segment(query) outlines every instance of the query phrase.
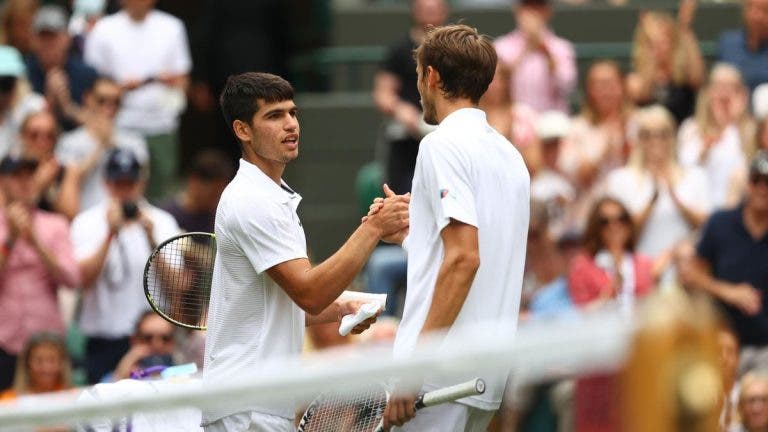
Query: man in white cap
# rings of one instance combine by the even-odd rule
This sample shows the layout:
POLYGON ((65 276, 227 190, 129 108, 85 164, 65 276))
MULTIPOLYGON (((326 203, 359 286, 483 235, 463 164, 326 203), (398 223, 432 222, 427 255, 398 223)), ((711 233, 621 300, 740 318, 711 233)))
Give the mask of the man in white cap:
POLYGON ((30 113, 45 108, 45 102, 42 96, 30 92, 26 83, 25 75, 26 71, 21 55, 14 47, 0 44, 0 157, 7 155, 10 150, 15 147, 18 142, 18 132, 22 120, 30 113))

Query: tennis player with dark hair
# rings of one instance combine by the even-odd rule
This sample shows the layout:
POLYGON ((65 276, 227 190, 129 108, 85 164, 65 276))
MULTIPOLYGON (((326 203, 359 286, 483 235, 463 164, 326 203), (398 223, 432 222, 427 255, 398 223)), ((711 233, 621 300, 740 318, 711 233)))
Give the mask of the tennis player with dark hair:
MULTIPOLYGON (((414 177, 410 205, 410 232, 405 240, 408 252, 408 288, 403 315, 394 346, 395 357, 410 356, 424 334, 435 331, 446 331, 444 346, 455 344, 458 329, 469 325, 491 321, 516 322, 519 309, 529 215, 529 175, 521 156, 512 144, 488 124, 484 113, 476 106, 493 78, 497 60, 496 53, 489 39, 466 25, 451 25, 431 30, 416 51, 418 85, 426 123, 440 126, 421 141, 414 177)), ((403 431, 485 431, 495 411, 499 408, 507 377, 483 377, 488 385, 484 394, 424 409, 415 416, 413 395, 395 394, 390 401, 385 418, 388 425, 403 425, 403 431)), ((450 379, 426 377, 422 390, 427 391, 455 384, 473 377, 457 377, 450 379)), ((379 206, 373 205, 371 214, 375 214, 379 206)))
MULTIPOLYGON (((281 179, 286 165, 298 157, 299 125, 292 86, 279 76, 262 73, 243 73, 229 78, 220 98, 224 118, 241 144, 242 157, 237 175, 224 190, 218 205, 215 222, 217 248, 210 299, 204 366, 204 385, 250 373, 268 360, 300 355, 305 325, 338 321, 346 314, 357 312, 360 302, 344 302, 337 299, 360 271, 379 240, 385 237, 397 240, 393 233, 406 232, 408 225, 408 197, 397 197, 389 200, 380 212, 362 223, 338 251, 320 265, 313 266, 307 258, 304 231, 295 210, 302 198, 281 179)), ((289 403, 264 403, 258 405, 242 404, 203 411, 203 423, 206 431, 294 431, 293 421, 296 407, 289 403)), ((376 318, 371 318, 357 326, 353 331, 359 333, 368 327, 376 318)))

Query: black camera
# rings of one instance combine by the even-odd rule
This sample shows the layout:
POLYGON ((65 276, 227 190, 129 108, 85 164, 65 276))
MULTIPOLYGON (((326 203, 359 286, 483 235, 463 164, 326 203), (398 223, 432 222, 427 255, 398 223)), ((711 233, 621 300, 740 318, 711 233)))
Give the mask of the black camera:
POLYGON ((122 203, 122 210, 124 219, 128 220, 132 220, 138 217, 139 210, 136 202, 131 201, 127 201, 122 203))

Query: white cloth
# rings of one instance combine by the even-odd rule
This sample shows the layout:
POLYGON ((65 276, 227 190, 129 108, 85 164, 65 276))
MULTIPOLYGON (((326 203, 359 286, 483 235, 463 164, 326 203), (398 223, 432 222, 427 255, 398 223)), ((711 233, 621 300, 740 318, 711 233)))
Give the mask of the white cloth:
MULTIPOLYGON (((91 155, 100 145, 90 132, 83 126, 63 135, 56 146, 55 153, 58 160, 61 164, 67 166, 81 163, 91 155)), ((80 210, 83 211, 107 199, 108 195, 105 184, 105 173, 108 151, 105 151, 101 161, 87 174, 82 181, 80 191, 80 210)), ((144 138, 135 133, 123 130, 115 130, 112 138, 115 148, 127 149, 132 151, 143 167, 147 165, 149 158, 148 150, 144 138)))
MULTIPOLYGON (((130 416, 117 419, 98 418, 90 420, 87 424, 78 424, 77 431, 82 432, 109 432, 127 430, 134 432, 187 432, 202 431, 199 425, 201 416, 199 408, 180 408, 164 411, 156 411, 144 413, 138 412, 130 416)), ((78 398, 76 403, 87 403, 97 401, 112 401, 130 397, 152 394, 161 394, 165 391, 177 391, 184 389, 196 390, 200 384, 199 380, 190 378, 185 380, 158 380, 142 381, 125 379, 114 383, 98 384, 83 391, 78 398)))
MULTIPOLYGON (((639 236, 636 249, 639 253, 655 258, 691 234, 693 230, 673 200, 668 188, 660 186, 657 200, 639 236)), ((612 171, 606 179, 606 193, 622 202, 632 214, 638 214, 646 208, 652 198, 655 188, 654 180, 650 173, 640 171, 632 167, 624 167, 612 171)), ((705 173, 699 167, 693 166, 682 170, 680 178, 674 186, 675 193, 685 206, 696 212, 708 213, 711 208, 709 197, 709 187, 705 173)))
POLYGON ((713 144, 703 161, 701 161, 701 156, 704 149, 704 145, 698 126, 692 117, 683 122, 680 129, 678 140, 679 144, 678 157, 681 165, 686 167, 699 166, 704 169, 707 177, 710 200, 713 208, 719 208, 726 204, 729 190, 735 177, 747 169, 747 159, 743 149, 739 132, 736 126, 727 127, 718 141, 713 144))
POLYGON ((416 413, 416 417, 400 428, 396 427, 391 428, 393 432, 485 432, 493 417, 495 411, 482 410, 457 403, 446 403, 422 409, 416 413))
MULTIPOLYGON (((145 296, 143 286, 143 275, 146 262, 152 250, 143 227, 137 222, 128 222, 112 240, 101 272, 93 285, 84 289, 80 319, 80 327, 83 333, 89 336, 116 338, 132 335, 136 321, 142 312, 150 308, 145 296)), ((107 216, 108 202, 103 202, 79 214, 73 221, 70 233, 76 258, 81 261, 90 257, 99 249, 109 234, 107 216)), ((155 240, 159 242, 178 234, 181 230, 172 215, 145 202, 139 204, 142 212, 146 212, 154 223, 153 232, 155 240)))
MULTIPOLYGON (((185 27, 180 19, 164 12, 153 10, 140 22, 133 21, 124 10, 100 19, 89 34, 85 45, 84 60, 100 73, 113 77, 121 84, 131 80, 143 80, 165 74, 177 75, 188 74, 191 69, 191 60, 185 27)), ((172 132, 177 128, 178 116, 183 106, 178 101, 179 90, 154 82, 125 93, 116 123, 122 127, 140 132, 145 135, 154 135, 172 132)))
MULTIPOLYGON (((225 189, 218 204, 215 226, 217 248, 209 310, 205 352, 204 382, 214 382, 248 374, 253 368, 270 360, 299 355, 303 344, 305 314, 279 285, 271 279, 265 271, 282 262, 307 257, 305 235, 296 211, 301 197, 284 184, 278 185, 253 164, 241 159, 237 175, 225 189)), ((204 411, 203 417, 205 424, 238 412, 254 411, 293 419, 295 406, 275 403, 256 406, 234 404, 222 409, 204 411)))
MULTIPOLYGON (((440 232, 453 219, 478 227, 478 232, 481 263, 460 313, 446 336, 445 343, 449 347, 456 334, 469 325, 499 320, 516 322, 519 310, 529 217, 530 189, 529 175, 521 156, 511 143, 489 126, 482 111, 475 109, 461 109, 447 116, 437 129, 422 140, 417 159, 410 206, 410 232, 408 240, 408 287, 403 315, 394 346, 394 354, 398 357, 407 356, 413 351, 431 305, 437 276, 445 252, 440 232)), ((463 400, 468 405, 487 410, 498 409, 506 382, 504 378, 486 379, 487 389, 484 394, 463 400)), ((464 381, 458 380, 426 379, 425 386, 442 387, 464 381)))
POLYGON ((632 312, 634 307, 636 295, 636 280, 633 255, 629 253, 625 253, 622 258, 622 262, 617 265, 611 253, 605 250, 599 250, 595 256, 595 264, 612 275, 620 274, 622 279, 622 285, 618 294, 613 302, 617 304, 620 311, 629 316, 632 312))
POLYGON ((254 412, 243 412, 224 417, 204 427, 204 432, 296 432, 291 420, 282 417, 254 412))

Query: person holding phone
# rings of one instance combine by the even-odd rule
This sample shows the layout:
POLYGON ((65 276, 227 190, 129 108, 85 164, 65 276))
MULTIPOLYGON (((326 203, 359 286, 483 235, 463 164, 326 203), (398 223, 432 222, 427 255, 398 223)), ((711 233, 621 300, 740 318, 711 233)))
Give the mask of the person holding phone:
POLYGON ((148 203, 143 195, 147 180, 146 170, 131 150, 117 148, 108 154, 105 171, 108 199, 79 214, 72 223, 71 235, 82 276, 83 286, 83 302, 79 326, 87 337, 86 350, 86 367, 89 383, 96 383, 108 372, 114 369, 129 349, 134 326, 141 314, 150 308, 143 295, 142 280, 143 269, 147 258, 159 241, 176 235, 181 231, 172 215, 148 203))

